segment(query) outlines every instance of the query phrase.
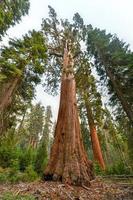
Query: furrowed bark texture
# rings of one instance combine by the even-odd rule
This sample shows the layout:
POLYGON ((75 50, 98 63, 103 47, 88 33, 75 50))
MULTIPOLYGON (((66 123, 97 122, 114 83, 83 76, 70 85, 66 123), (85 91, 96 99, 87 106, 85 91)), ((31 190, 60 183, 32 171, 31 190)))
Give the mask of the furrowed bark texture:
POLYGON ((97 133, 96 128, 93 117, 92 111, 90 106, 88 100, 85 99, 85 103, 87 114, 88 122, 90 130, 91 139, 92 143, 92 147, 95 160, 98 161, 99 164, 102 169, 105 170, 105 165, 103 157, 101 148, 99 140, 97 133))
POLYGON ((60 105, 58 115, 57 125, 56 125, 54 142, 51 151, 50 159, 46 169, 44 173, 44 180, 50 180, 61 181, 64 183, 76 185, 86 185, 86 186, 90 185, 90 180, 94 179, 93 172, 92 162, 88 160, 87 155, 84 148, 81 133, 77 107, 76 98, 76 86, 74 77, 73 72, 73 67, 74 63, 73 56, 66 43, 66 48, 64 49, 63 62, 63 73, 61 83, 60 105))
POLYGON ((1 87, 0 96, 0 135, 3 134, 3 133, 6 129, 5 123, 6 124, 4 119, 4 115, 9 106, 11 105, 13 97, 14 92, 18 89, 17 88, 19 81, 19 77, 13 77, 15 78, 10 80, 10 81, 3 85, 2 89, 1 87))
POLYGON ((19 80, 19 77, 15 77, 15 78, 10 80, 7 84, 6 83, 4 87, 3 85, 3 88, 0 94, 0 112, 2 112, 11 104, 14 91, 16 90, 19 80))
POLYGON ((90 180, 94 179, 93 178, 92 166, 92 162, 88 160, 83 144, 80 130, 80 126, 77 109, 76 100, 75 81, 73 76, 69 75, 68 77, 64 75, 62 79, 61 90, 60 104, 58 116, 57 124, 55 132, 55 137, 51 152, 51 154, 49 162, 44 174, 46 174, 44 176, 47 181, 48 179, 55 180, 60 180, 63 182, 76 185, 89 185, 90 180))

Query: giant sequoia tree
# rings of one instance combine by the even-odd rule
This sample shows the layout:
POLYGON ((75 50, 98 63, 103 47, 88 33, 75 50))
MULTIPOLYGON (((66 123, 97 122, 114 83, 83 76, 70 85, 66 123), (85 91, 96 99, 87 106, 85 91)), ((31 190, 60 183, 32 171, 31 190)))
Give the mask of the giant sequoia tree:
POLYGON ((78 114, 76 99, 76 87, 74 75, 74 70, 76 66, 77 62, 77 56, 80 52, 80 41, 83 40, 83 30, 84 28, 83 21, 77 13, 72 20, 74 20, 73 25, 66 20, 58 21, 56 14, 53 8, 49 7, 51 12, 49 14, 50 18, 43 20, 42 28, 44 33, 47 38, 47 45, 49 52, 49 66, 46 78, 50 87, 53 83, 54 89, 58 83, 57 80, 59 76, 58 72, 61 73, 61 87, 60 104, 58 116, 57 123, 55 131, 55 136, 52 148, 49 162, 45 171, 44 176, 46 180, 60 180, 66 183, 80 185, 82 184, 89 185, 89 181, 93 178, 92 163, 88 159, 83 144, 78 114))
POLYGON ((78 69, 76 72, 76 79, 78 91, 79 99, 80 99, 79 103, 82 111, 84 108, 84 113, 86 116, 88 122, 90 133, 92 146, 94 157, 94 159, 98 162, 102 169, 105 169, 105 165, 103 157, 100 143, 97 132, 98 132, 98 126, 100 126, 101 121, 103 117, 102 108, 102 103, 100 94, 97 91, 94 75, 93 77, 91 70, 91 65, 88 57, 84 51, 84 54, 79 56, 79 64, 78 69))

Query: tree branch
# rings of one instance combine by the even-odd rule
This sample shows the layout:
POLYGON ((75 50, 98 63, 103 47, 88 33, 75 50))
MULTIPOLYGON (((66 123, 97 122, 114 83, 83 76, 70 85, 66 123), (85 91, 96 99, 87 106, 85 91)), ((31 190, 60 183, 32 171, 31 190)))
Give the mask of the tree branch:
POLYGON ((59 57, 63 57, 64 56, 60 53, 53 52, 49 52, 49 55, 51 55, 59 57))

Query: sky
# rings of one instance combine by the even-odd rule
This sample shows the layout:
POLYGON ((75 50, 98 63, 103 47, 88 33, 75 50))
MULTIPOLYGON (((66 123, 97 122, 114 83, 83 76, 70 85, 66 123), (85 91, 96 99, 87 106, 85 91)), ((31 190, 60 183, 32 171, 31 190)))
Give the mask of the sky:
MULTIPOLYGON (((56 11, 59 18, 66 18, 71 20, 74 14, 74 13, 78 12, 84 20, 85 24, 92 24, 93 27, 97 27, 101 29, 106 29, 107 32, 111 32, 113 34, 117 34, 119 38, 125 41, 130 44, 131 49, 133 49, 133 10, 132 12, 133 6, 133 0, 30 0, 31 7, 30 5, 29 15, 23 17, 21 22, 14 27, 9 29, 7 33, 8 35, 4 38, 3 43, 6 44, 8 40, 8 37, 13 38, 19 38, 30 30, 34 29, 39 31, 41 24, 42 18, 48 17, 48 5, 52 6, 56 11)), ((51 105, 53 113, 53 117, 55 121, 58 112, 59 96, 53 97, 45 93, 44 92, 42 86, 39 85, 37 88, 36 102, 40 101, 44 106, 51 105)))

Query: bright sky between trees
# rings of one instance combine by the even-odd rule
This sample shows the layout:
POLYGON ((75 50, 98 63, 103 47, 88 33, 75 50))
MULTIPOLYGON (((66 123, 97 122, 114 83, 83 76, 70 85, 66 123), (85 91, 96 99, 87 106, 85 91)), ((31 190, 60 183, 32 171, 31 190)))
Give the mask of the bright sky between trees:
MULTIPOLYGON (((4 43, 6 43, 8 37, 15 37, 19 38, 30 30, 34 29, 39 30, 41 25, 42 18, 48 17, 48 5, 52 6, 55 10, 60 18, 68 18, 70 21, 75 13, 78 12, 84 20, 85 24, 92 24, 93 27, 97 27, 101 29, 106 29, 107 32, 111 32, 112 34, 116 33, 120 39, 122 39, 128 43, 133 50, 133 11, 132 13, 133 5, 133 0, 30 0, 30 5, 31 3, 29 14, 28 16, 23 17, 21 23, 12 28, 7 32, 8 36, 4 38, 4 43)), ((44 93, 42 87, 38 85, 37 90, 37 95, 36 100, 41 101, 44 106, 51 105, 53 110, 54 118, 56 118, 58 107, 59 97, 52 97, 44 93)))

